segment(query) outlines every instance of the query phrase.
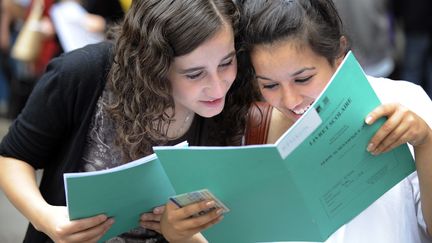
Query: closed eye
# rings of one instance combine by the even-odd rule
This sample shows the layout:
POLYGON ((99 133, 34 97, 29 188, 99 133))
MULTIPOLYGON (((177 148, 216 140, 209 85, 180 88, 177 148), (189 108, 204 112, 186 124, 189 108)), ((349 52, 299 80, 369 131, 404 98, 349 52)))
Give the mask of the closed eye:
POLYGON ((198 71, 200 72, 196 72, 184 75, 189 79, 194 80, 200 78, 203 74, 204 72, 202 71, 198 71))
POLYGON ((233 63, 233 59, 231 59, 225 62, 220 64, 219 66, 221 67, 225 67, 229 66, 233 63))
POLYGON ((313 76, 314 75, 303 78, 297 78, 296 77, 295 82, 300 83, 304 83, 310 80, 311 80, 311 79, 313 76))
POLYGON ((262 88, 265 89, 272 89, 278 86, 278 84, 276 83, 274 84, 262 84, 262 88))

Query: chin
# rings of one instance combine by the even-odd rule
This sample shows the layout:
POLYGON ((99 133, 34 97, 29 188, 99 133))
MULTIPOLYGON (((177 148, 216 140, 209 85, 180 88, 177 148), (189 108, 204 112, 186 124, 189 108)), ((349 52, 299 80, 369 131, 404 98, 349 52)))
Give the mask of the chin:
POLYGON ((286 112, 282 112, 282 113, 287 119, 293 123, 294 123, 299 119, 300 119, 302 115, 298 115, 291 112, 290 112, 287 114, 286 112))
POLYGON ((293 115, 292 121, 295 122, 300 119, 303 115, 293 115))
POLYGON ((223 109, 223 107, 219 109, 215 109, 207 110, 202 112, 198 112, 197 114, 205 118, 209 118, 214 117, 222 113, 223 109))

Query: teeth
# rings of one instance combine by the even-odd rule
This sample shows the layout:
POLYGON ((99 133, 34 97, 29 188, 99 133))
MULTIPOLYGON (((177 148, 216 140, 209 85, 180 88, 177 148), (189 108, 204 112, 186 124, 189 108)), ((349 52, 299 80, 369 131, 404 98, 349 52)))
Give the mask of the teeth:
POLYGON ((308 106, 302 109, 292 110, 295 114, 300 115, 304 114, 311 106, 312 105, 308 105, 308 106))

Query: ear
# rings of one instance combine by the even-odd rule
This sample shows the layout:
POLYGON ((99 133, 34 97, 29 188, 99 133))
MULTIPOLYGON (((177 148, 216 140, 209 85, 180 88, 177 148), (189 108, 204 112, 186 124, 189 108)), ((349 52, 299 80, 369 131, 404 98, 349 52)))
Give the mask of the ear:
POLYGON ((338 56, 335 61, 335 65, 338 66, 340 65, 344 58, 346 54, 348 43, 348 41, 346 37, 345 36, 341 36, 340 39, 340 52, 338 56))

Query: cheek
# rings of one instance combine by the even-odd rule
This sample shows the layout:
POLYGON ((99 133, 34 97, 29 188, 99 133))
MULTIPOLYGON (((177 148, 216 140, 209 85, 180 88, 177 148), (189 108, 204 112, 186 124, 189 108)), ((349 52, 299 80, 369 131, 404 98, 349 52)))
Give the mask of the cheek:
POLYGON ((237 67, 236 65, 232 65, 229 69, 226 70, 225 74, 224 79, 229 85, 230 87, 236 78, 237 74, 237 67))
POLYGON ((175 93, 182 89, 182 87, 184 84, 184 80, 180 76, 173 74, 168 74, 167 79, 169 80, 171 88, 173 93, 175 93))
POLYGON ((305 96, 307 96, 315 99, 319 96, 326 86, 327 82, 320 82, 322 83, 318 83, 312 88, 306 92, 305 91, 305 96))
POLYGON ((267 90, 269 89, 264 89, 260 88, 261 95, 263 96, 264 100, 270 104, 271 105, 277 107, 278 105, 278 100, 280 100, 278 93, 273 91, 274 92, 267 90))
POLYGON ((200 87, 196 87, 196 85, 192 85, 194 84, 187 81, 189 80, 176 80, 176 82, 171 82, 172 91, 172 95, 176 98, 181 99, 186 99, 192 95, 190 94, 192 94, 196 93, 196 89, 200 87))

